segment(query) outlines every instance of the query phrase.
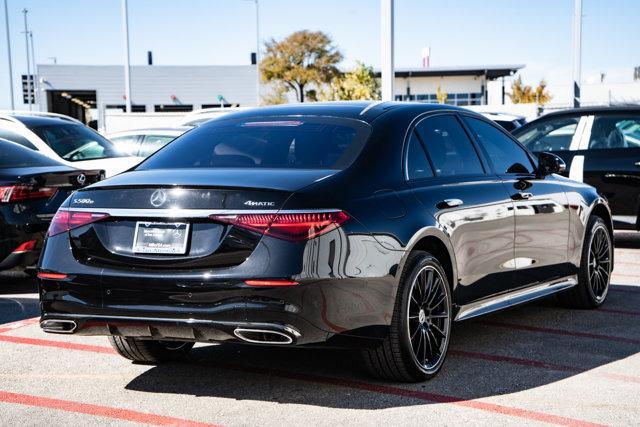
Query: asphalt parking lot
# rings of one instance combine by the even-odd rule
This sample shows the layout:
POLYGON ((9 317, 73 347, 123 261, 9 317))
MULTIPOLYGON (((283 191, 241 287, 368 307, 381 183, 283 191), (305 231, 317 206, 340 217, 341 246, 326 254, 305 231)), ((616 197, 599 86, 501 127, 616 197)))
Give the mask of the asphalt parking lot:
POLYGON ((421 384, 391 384, 370 380, 356 356, 348 352, 258 347, 198 345, 185 362, 154 366, 133 364, 115 355, 105 337, 76 337, 41 333, 37 323, 37 296, 33 282, 16 277, 0 277, 0 425, 92 424, 217 425, 353 424, 362 425, 487 424, 632 425, 640 419, 640 235, 617 235, 616 264, 608 302, 597 311, 566 310, 550 299, 455 325, 449 358, 437 379, 421 384))

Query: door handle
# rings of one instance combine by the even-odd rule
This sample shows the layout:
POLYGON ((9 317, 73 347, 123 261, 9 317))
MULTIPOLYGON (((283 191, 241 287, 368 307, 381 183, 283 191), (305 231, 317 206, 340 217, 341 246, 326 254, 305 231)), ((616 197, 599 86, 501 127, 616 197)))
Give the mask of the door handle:
POLYGON ((518 192, 511 196, 512 199, 515 200, 525 200, 529 199, 534 196, 533 195, 532 193, 524 192, 518 192))
POLYGON ((450 199, 446 199, 439 202, 436 206, 441 209, 446 208, 451 208, 463 205, 464 202, 460 199, 454 198, 450 199))

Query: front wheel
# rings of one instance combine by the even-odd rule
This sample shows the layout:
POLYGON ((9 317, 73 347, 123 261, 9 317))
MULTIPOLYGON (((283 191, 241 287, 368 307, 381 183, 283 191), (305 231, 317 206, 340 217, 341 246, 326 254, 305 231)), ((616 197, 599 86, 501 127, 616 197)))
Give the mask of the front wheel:
POLYGON ((186 356, 194 345, 194 342, 165 341, 157 340, 146 340, 130 337, 110 336, 109 341, 118 354, 132 361, 142 363, 158 363, 178 360, 186 356))
POLYGON ((451 329, 452 305, 450 288, 444 271, 438 260, 427 252, 417 251, 410 254, 401 277, 389 334, 377 348, 363 350, 363 356, 366 366, 373 375, 387 380, 413 382, 423 381, 434 377, 441 368, 447 353, 451 329))
POLYGON ((566 305, 573 308, 595 308, 603 304, 608 293, 612 268, 613 252, 612 236, 604 221, 599 216, 594 216, 589 219, 586 231, 582 252, 581 264, 578 276, 578 284, 572 288, 559 295, 560 300, 566 305))

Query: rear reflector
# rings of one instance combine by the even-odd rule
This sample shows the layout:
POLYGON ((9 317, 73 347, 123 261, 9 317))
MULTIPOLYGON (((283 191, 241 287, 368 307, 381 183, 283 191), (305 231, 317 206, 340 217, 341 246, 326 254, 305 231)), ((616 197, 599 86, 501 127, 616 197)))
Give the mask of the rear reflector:
POLYGON ((328 212, 296 213, 262 214, 214 215, 209 216, 211 219, 244 228, 275 237, 294 241, 311 239, 333 230, 349 219, 348 215, 341 211, 332 211, 328 212))
POLYGON ((32 240, 23 243, 16 248, 12 253, 16 254, 22 253, 35 250, 36 240, 32 240))
POLYGON ((31 185, 21 184, 10 186, 0 186, 0 203, 10 203, 30 200, 50 198, 57 193, 57 188, 53 187, 39 187, 31 185))
POLYGON ((48 236, 52 236, 98 221, 102 220, 110 216, 105 213, 99 213, 79 211, 73 211, 59 210, 55 215, 52 220, 47 233, 48 236))
POLYGON ((295 286, 300 283, 294 281, 288 280, 245 280, 245 283, 250 286, 270 287, 279 286, 295 286))
POLYGON ((69 277, 65 274, 60 273, 56 273, 38 272, 37 277, 41 279, 54 280, 63 280, 69 277))

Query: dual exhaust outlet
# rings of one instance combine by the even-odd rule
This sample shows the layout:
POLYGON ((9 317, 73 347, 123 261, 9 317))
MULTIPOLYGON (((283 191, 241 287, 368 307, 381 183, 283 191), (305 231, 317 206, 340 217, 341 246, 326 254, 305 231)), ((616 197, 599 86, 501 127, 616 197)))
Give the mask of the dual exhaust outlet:
MULTIPOLYGON (((276 330, 238 327, 233 332, 236 337, 245 342, 257 344, 282 345, 292 344, 294 339, 301 336, 299 332, 293 328, 285 326, 281 332, 276 330)), ((76 322, 72 320, 60 320, 48 319, 41 322, 40 325, 43 331, 51 333, 68 334, 75 332, 78 326, 76 322)))

